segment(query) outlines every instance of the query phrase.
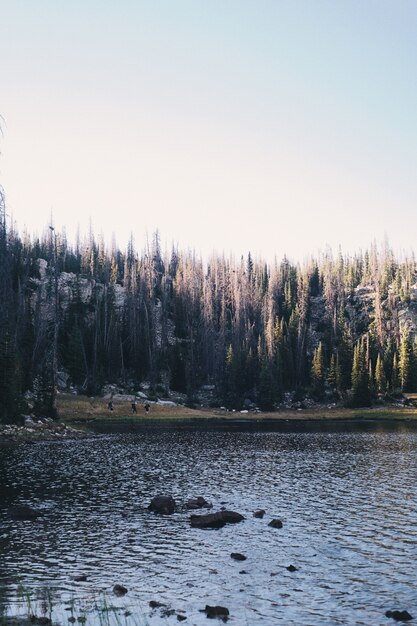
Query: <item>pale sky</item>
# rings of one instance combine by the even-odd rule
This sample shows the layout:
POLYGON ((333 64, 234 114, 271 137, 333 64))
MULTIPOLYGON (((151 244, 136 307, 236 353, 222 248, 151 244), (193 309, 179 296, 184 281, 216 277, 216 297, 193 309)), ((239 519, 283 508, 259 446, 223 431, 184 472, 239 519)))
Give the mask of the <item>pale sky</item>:
POLYGON ((139 248, 157 227, 165 243, 173 241, 206 255, 212 251, 261 254, 268 258, 286 253, 295 260, 329 246, 349 252, 388 237, 395 250, 417 248, 417 1, 409 0, 1 0, 0 5, 0 110, 4 135, 0 140, 0 182, 5 189, 8 209, 21 230, 42 231, 53 213, 55 224, 73 236, 78 225, 86 232, 90 216, 95 229, 109 239, 114 231, 119 245, 124 246, 131 231, 139 248))

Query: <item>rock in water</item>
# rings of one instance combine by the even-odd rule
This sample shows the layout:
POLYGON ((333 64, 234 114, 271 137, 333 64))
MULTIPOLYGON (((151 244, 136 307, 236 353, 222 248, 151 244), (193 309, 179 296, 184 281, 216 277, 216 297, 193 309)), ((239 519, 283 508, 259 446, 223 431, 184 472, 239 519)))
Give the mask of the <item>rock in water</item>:
POLYGON ((248 558, 244 555, 240 553, 231 553, 231 558, 238 561, 243 561, 247 559, 248 558))
POLYGON ((14 520, 24 521, 27 520, 32 521, 38 518, 41 514, 40 512, 35 510, 31 507, 26 505, 21 505, 23 506, 18 506, 9 508, 8 513, 9 517, 14 520))
POLYGON ((155 600, 151 600, 149 603, 149 606, 153 609, 157 608, 166 607, 166 604, 160 602, 155 600))
POLYGON ((223 527, 226 523, 237 523, 245 519, 241 514, 231 511, 220 511, 220 512, 203 515, 192 515, 190 518, 191 526, 198 528, 219 528, 223 527))
POLYGON ((170 496, 164 496, 160 495, 155 497, 151 500, 150 504, 147 509, 155 513, 168 515, 174 513, 176 509, 176 504, 174 499, 170 496))
POLYGON ((273 528, 279 529, 283 527, 283 524, 281 520, 277 519, 274 519, 267 525, 273 528))
POLYGON ((204 497, 198 496, 200 497, 189 499, 186 503, 186 507, 189 509, 208 508, 212 508, 212 504, 207 501, 206 501, 204 497))
POLYGON ((218 618, 222 619, 225 623, 228 619, 229 615, 229 611, 226 607, 218 606, 219 605, 215 606, 206 605, 206 606, 203 612, 205 612, 208 618, 218 618))
POLYGON ((261 519, 263 518, 265 514, 265 510, 261 509, 254 512, 253 515, 255 518, 259 518, 261 519))
POLYGON ((126 594, 128 591, 128 589, 122 585, 118 584, 116 584, 113 588, 113 590, 114 594, 118 596, 122 596, 126 594))
POLYGON ((413 619, 412 615, 406 610, 395 610, 391 611, 387 611, 385 614, 386 617, 394 619, 396 621, 409 621, 413 619))

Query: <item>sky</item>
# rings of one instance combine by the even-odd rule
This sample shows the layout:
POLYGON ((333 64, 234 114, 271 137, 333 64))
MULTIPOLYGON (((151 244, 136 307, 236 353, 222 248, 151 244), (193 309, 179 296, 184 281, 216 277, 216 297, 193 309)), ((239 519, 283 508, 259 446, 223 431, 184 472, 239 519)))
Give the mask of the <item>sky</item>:
POLYGON ((286 255, 297 261, 328 247, 351 252, 388 238, 395 251, 417 249, 417 2, 410 0, 40 0, 3 0, 0 4, 0 124, 0 182, 5 190, 8 213, 21 229, 40 234, 52 217, 58 230, 65 227, 70 238, 87 231, 90 219, 96 232, 124 246, 132 233, 138 249, 157 228, 168 248, 172 242, 207 256, 214 250, 239 255, 251 252, 269 259, 286 255))

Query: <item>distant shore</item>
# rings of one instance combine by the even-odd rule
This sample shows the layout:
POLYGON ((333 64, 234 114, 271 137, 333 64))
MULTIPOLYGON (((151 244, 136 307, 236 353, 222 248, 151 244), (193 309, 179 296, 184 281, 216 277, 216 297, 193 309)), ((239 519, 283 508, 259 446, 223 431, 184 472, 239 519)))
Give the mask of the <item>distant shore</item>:
POLYGON ((0 425, 0 448, 21 443, 32 443, 39 441, 86 438, 93 436, 93 423, 106 423, 128 422, 140 424, 151 424, 159 421, 176 422, 202 422, 216 420, 220 422, 241 423, 295 422, 368 421, 417 421, 417 407, 407 407, 385 406, 352 409, 338 406, 327 407, 319 406, 302 409, 286 409, 270 412, 248 411, 229 411, 224 409, 203 407, 191 408, 179 404, 151 402, 149 412, 145 410, 144 404, 136 403, 137 413, 132 412, 131 401, 113 400, 113 410, 108 410, 108 400, 101 397, 94 398, 64 393, 59 395, 57 403, 58 413, 58 421, 43 419, 39 422, 26 419, 25 425, 0 425))
POLYGON ((270 412, 246 411, 228 411, 224 409, 203 407, 195 408, 190 408, 180 405, 150 403, 150 410, 146 412, 143 404, 137 403, 137 413, 132 412, 131 402, 125 401, 113 401, 113 412, 107 408, 108 400, 99 397, 95 398, 80 395, 60 394, 57 403, 60 420, 66 423, 85 423, 96 420, 115 421, 123 419, 137 420, 174 419, 213 419, 217 418, 225 420, 300 420, 304 421, 315 420, 361 420, 365 419, 380 420, 417 420, 417 407, 382 406, 367 408, 324 407, 320 406, 303 409, 286 409, 270 412))

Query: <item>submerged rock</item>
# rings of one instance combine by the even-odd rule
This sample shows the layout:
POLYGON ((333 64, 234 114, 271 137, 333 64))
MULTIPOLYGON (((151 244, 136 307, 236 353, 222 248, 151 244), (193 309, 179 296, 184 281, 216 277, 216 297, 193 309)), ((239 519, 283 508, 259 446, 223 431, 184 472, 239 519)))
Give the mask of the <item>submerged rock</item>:
POLYGON ((167 605, 158 601, 154 600, 152 600, 149 602, 149 606, 153 609, 157 608, 166 607, 167 605))
POLYGON ((201 612, 205 612, 208 618, 219 618, 223 620, 225 623, 228 619, 229 615, 229 610, 225 607, 224 607, 218 605, 214 606, 206 605, 205 609, 201 612))
POLYGON ((12 520, 21 521, 32 521, 36 519, 41 516, 41 512, 35 510, 31 507, 27 505, 20 506, 10 507, 8 511, 8 515, 12 520))
POLYGON ((147 509, 155 513, 168 515, 174 513, 176 509, 176 505, 175 501, 172 496, 164 496, 160 495, 155 497, 151 500, 150 504, 147 509))
POLYGON ((128 589, 122 585, 118 584, 115 584, 113 588, 113 593, 118 596, 122 596, 126 594, 128 591, 128 589))
POLYGON ((41 616, 39 617, 35 615, 31 615, 30 618, 30 622, 31 624, 35 624, 37 626, 48 626, 52 624, 51 619, 45 616, 41 616))
POLYGON ((273 528, 279 529, 283 527, 283 524, 281 520, 277 519, 274 519, 267 525, 273 528))
POLYGON ((189 509, 208 508, 212 508, 213 505, 207 501, 206 501, 204 497, 198 496, 200 497, 189 499, 186 503, 186 507, 189 509))
POLYGON ((394 619, 396 621, 409 621, 413 619, 412 615, 406 610, 396 610, 390 611, 386 611, 385 615, 386 617, 394 619))
POLYGON ((192 515, 190 518, 191 526, 198 528, 219 528, 223 527, 226 523, 237 523, 242 521, 246 518, 240 514, 236 512, 230 511, 220 511, 220 512, 203 515, 192 515))

